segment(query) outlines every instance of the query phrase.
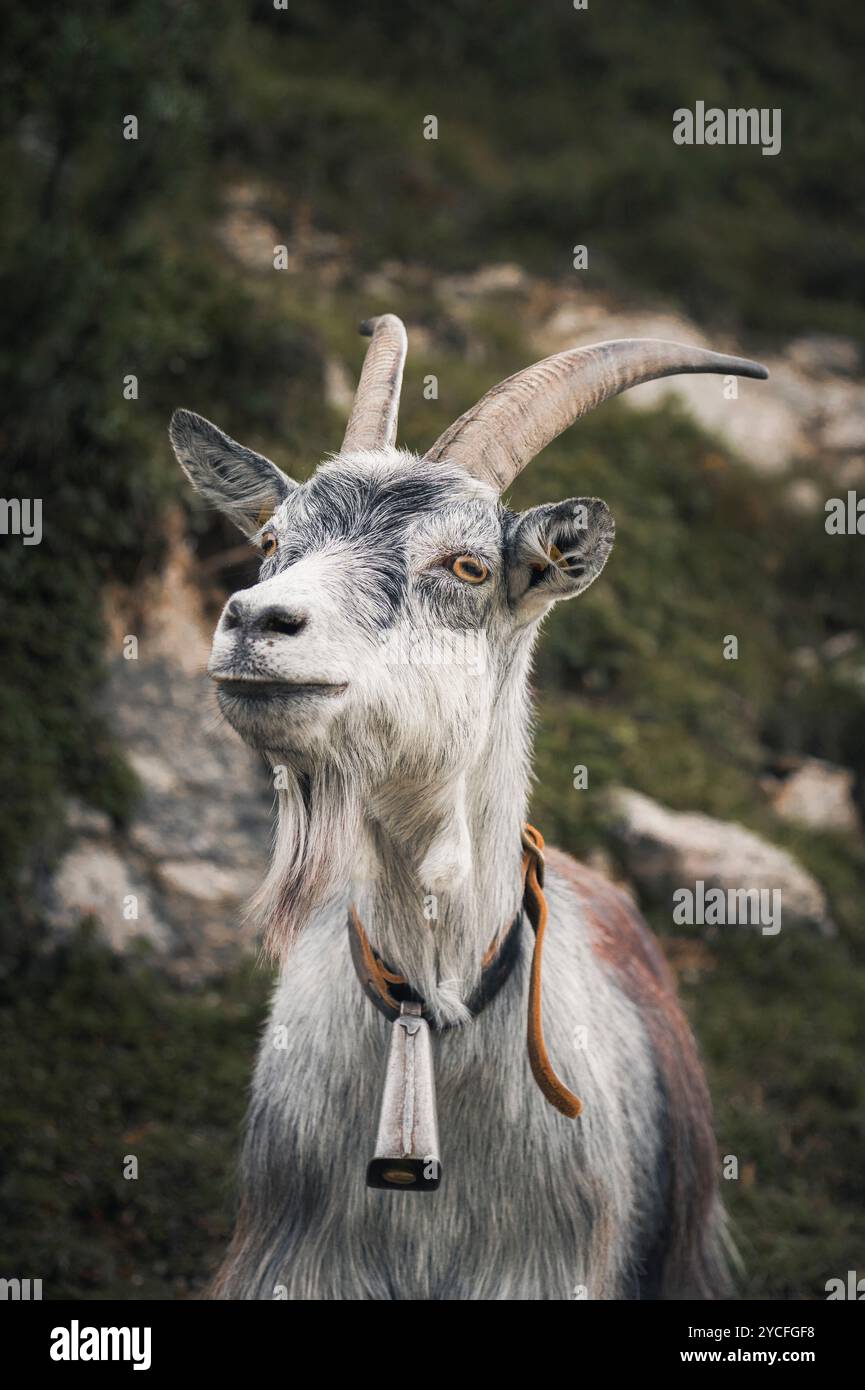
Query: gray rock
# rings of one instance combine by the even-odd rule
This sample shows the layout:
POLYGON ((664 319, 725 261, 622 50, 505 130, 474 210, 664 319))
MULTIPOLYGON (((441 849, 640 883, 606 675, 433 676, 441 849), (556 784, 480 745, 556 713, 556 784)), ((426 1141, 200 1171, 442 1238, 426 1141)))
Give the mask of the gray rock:
POLYGON ((852 402, 845 412, 830 418, 821 432, 821 442, 826 449, 839 452, 853 452, 865 449, 865 408, 860 401, 854 404, 852 402))
POLYGON ((53 902, 49 917, 53 925, 60 933, 74 928, 85 918, 93 917, 97 920, 104 938, 116 951, 125 952, 136 937, 145 938, 159 951, 169 950, 173 934, 155 911, 146 886, 138 879, 120 854, 111 846, 83 841, 68 852, 59 865, 53 880, 53 902))
POLYGON ((165 861, 158 866, 158 875, 165 887, 207 904, 218 903, 240 904, 244 898, 250 895, 255 885, 250 876, 207 860, 188 859, 165 861))
POLYGON ((723 890, 760 889, 781 891, 782 925, 806 924, 827 933, 833 931, 823 890, 814 878, 788 853, 740 825, 721 821, 699 813, 678 813, 631 789, 616 789, 611 798, 614 820, 613 834, 627 873, 640 890, 655 901, 672 903, 672 893, 681 888, 693 889, 697 882, 723 890))
MULTIPOLYGON (((146 612, 146 626, 128 612, 129 596, 120 591, 109 596, 110 674, 105 696, 107 719, 125 757, 137 775, 141 789, 127 829, 102 850, 109 856, 96 866, 104 883, 103 902, 108 916, 123 895, 121 865, 152 920, 163 924, 173 943, 167 966, 196 979, 236 963, 238 954, 255 949, 251 931, 242 925, 244 905, 266 872, 272 833, 273 788, 262 759, 250 751, 219 715, 211 683, 205 673, 214 615, 204 613, 195 562, 184 536, 182 516, 177 521, 164 573, 134 595, 133 613, 146 612), (122 659, 124 633, 138 635, 138 660, 122 659)), ((93 846, 75 845, 73 864, 82 874, 93 846)), ((98 901, 96 888, 75 892, 76 901, 98 901)))
POLYGON ((450 298, 473 300, 496 294, 520 292, 527 287, 528 277, 522 266, 512 262, 507 262, 481 267, 476 271, 465 274, 446 277, 439 286, 440 292, 445 299, 450 298))
POLYGON ((812 334, 796 338, 789 344, 786 355, 795 366, 806 373, 854 376, 860 371, 861 359, 859 348, 854 339, 840 335, 824 334, 812 334))
POLYGON ((834 830, 856 833, 861 830, 860 818, 853 798, 854 776, 849 770, 821 760, 809 759, 782 781, 772 795, 773 808, 781 818, 822 830, 834 830))
POLYGON ((111 833, 112 827, 111 818, 105 813, 86 805, 76 798, 70 798, 66 804, 65 822, 67 829, 76 834, 85 834, 97 837, 106 837, 111 833))

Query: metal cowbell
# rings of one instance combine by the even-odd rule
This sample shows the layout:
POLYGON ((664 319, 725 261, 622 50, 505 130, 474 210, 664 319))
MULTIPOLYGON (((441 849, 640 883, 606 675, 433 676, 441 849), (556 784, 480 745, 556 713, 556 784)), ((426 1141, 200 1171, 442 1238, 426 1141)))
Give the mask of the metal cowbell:
POLYGON ((422 1017, 420 1003, 402 1003, 400 1015, 393 1023, 384 1080, 374 1156, 367 1168, 367 1186, 379 1189, 410 1191, 432 1191, 438 1189, 441 1174, 431 1037, 428 1022, 422 1017))

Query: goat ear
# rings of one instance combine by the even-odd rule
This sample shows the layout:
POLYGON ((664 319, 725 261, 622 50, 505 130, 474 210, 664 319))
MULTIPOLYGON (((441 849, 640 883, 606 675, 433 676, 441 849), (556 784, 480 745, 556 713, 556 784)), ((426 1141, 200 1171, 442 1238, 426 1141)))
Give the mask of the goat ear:
POLYGON ((612 548, 615 532, 613 517, 605 503, 596 498, 577 498, 531 509, 519 516, 509 547, 508 589, 511 606, 524 622, 539 618, 553 602, 581 594, 600 574, 612 548))
POLYGON ((177 459, 194 488, 211 504, 223 511, 245 535, 252 536, 296 485, 275 465, 263 456, 243 447, 201 416, 185 410, 176 410, 171 420, 169 434, 177 459))

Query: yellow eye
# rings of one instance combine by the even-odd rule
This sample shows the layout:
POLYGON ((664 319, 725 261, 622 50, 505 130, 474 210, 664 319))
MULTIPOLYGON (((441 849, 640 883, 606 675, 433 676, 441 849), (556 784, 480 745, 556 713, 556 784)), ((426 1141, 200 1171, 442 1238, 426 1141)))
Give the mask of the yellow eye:
POLYGON ((276 537, 273 533, 267 533, 262 539, 260 547, 263 558, 270 558, 276 551, 278 547, 278 543, 276 537))
POLYGON ((447 562, 447 566, 456 577, 465 582, 472 584, 480 584, 486 580, 490 572, 488 567, 476 556, 472 554, 464 554, 450 558, 447 562))

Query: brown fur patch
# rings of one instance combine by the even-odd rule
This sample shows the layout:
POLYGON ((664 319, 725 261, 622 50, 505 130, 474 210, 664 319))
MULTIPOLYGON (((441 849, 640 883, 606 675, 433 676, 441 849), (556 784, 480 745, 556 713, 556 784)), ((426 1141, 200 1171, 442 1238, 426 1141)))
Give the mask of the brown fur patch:
POLYGON ((556 849, 546 851, 548 867, 574 890, 591 931, 593 949, 613 974, 619 987, 639 1010, 652 1047, 666 1101, 665 1139, 669 1164, 668 1217, 659 1282, 661 1297, 722 1297, 727 1287, 718 1224, 718 1160, 708 1088, 694 1038, 677 996, 674 976, 657 942, 630 897, 601 876, 556 849))

